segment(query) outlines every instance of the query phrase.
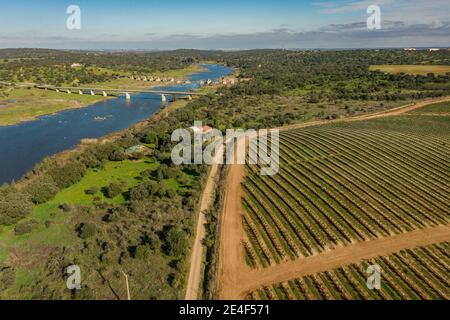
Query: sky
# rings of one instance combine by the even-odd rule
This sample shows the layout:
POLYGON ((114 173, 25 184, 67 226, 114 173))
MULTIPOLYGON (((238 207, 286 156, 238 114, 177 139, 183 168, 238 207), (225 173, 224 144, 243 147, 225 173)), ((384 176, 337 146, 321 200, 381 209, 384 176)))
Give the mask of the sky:
POLYGON ((321 0, 306 1, 300 0, 229 0, 225 1, 183 0, 158 1, 154 0, 38 0, 0 0, 0 48, 27 47, 66 49, 175 49, 183 48, 208 49, 297 48, 361 48, 450 46, 450 0, 339 0, 335 1, 321 0), (381 29, 369 30, 366 22, 369 16, 366 9, 371 5, 379 6, 381 14, 381 29), (70 15, 66 10, 71 4, 80 7, 80 29, 68 30, 66 22, 70 15))

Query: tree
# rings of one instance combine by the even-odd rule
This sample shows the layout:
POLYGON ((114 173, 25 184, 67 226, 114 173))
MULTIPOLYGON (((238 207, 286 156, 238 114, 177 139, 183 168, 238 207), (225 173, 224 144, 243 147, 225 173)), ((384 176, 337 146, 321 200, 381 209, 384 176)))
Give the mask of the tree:
POLYGON ((112 182, 105 190, 105 195, 109 198, 114 198, 122 193, 123 193, 124 187, 125 186, 121 183, 112 182))
POLYGON ((186 233, 182 230, 173 226, 167 233, 165 237, 166 247, 166 253, 174 257, 180 258, 185 254, 188 246, 187 237, 186 233))
POLYGON ((87 222, 88 223, 83 223, 78 226, 78 233, 79 237, 83 239, 87 239, 92 237, 96 235, 97 231, 97 227, 93 223, 87 222))
POLYGON ((85 165, 80 162, 76 161, 71 161, 62 167, 57 167, 50 170, 49 173, 59 188, 63 189, 68 187, 79 181, 84 175, 86 171, 85 165))
POLYGON ((10 225, 15 223, 24 217, 30 214, 33 208, 33 203, 32 203, 30 195, 27 193, 22 192, 11 187, 9 187, 5 190, 0 190, 0 224, 6 225, 10 225))
POLYGON ((30 183, 24 190, 31 196, 31 200, 36 204, 41 204, 46 202, 52 199, 59 191, 59 189, 52 177, 47 175, 42 175, 44 176, 39 177, 30 183))

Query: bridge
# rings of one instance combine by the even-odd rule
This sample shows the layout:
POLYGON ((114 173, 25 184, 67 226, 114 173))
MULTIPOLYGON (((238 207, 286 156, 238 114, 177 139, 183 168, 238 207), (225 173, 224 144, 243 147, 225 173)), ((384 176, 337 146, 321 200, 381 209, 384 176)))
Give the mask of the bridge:
POLYGON ((129 100, 131 99, 131 93, 135 93, 139 94, 144 93, 156 94, 160 95, 163 102, 167 101, 166 95, 171 96, 174 101, 177 96, 184 96, 191 100, 193 96, 199 96, 206 95, 205 93, 186 91, 155 90, 147 89, 138 90, 128 89, 117 89, 105 88, 73 87, 51 86, 43 85, 41 86, 35 86, 36 88, 46 90, 53 90, 53 91, 71 94, 80 94, 101 95, 105 96, 112 95, 114 96, 125 95, 126 99, 129 100))

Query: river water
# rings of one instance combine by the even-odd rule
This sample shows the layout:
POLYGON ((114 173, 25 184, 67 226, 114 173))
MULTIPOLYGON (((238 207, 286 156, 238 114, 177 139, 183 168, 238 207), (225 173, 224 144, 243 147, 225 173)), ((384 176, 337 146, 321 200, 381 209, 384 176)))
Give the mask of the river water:
MULTIPOLYGON (((0 184, 18 180, 44 158, 74 147, 79 144, 82 139, 89 138, 98 138, 113 132, 122 130, 150 117, 162 108, 161 95, 140 93, 132 95, 131 101, 127 102, 124 97, 109 100, 90 105, 84 108, 63 111, 53 115, 42 116, 37 120, 26 122, 11 126, 0 126, 0 184)), ((192 84, 161 87, 159 89, 179 91, 187 91, 198 87, 200 81, 209 79, 216 80, 223 76, 231 74, 232 70, 224 66, 205 64, 207 71, 196 73, 188 77, 192 84)))

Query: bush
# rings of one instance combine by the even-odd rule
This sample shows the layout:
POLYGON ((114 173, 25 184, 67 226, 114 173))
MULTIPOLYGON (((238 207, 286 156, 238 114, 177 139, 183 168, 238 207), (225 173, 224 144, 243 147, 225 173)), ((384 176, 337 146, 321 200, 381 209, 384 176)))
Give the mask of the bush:
POLYGON ((161 187, 157 182, 153 181, 147 181, 143 183, 132 189, 130 193, 130 198, 133 200, 143 200, 151 196, 152 195, 159 195, 160 191, 161 191, 161 187))
POLYGON ((33 204, 28 193, 24 193, 19 191, 14 188, 8 188, 0 191, 0 224, 6 225, 10 225, 15 223, 32 212, 33 208, 33 204))
POLYGON ((95 224, 88 222, 87 223, 83 223, 79 225, 78 230, 79 237, 83 239, 87 239, 92 237, 96 235, 97 233, 97 228, 95 224))
POLYGON ((86 171, 85 165, 77 161, 67 163, 65 166, 51 169, 49 172, 55 182, 60 189, 63 189, 68 187, 81 180, 84 175, 86 171))
POLYGON ((14 268, 10 267, 1 267, 0 265, 0 288, 1 290, 5 290, 9 288, 14 284, 15 280, 15 272, 14 268))
POLYGON ((118 150, 114 150, 109 157, 109 160, 112 161, 124 161, 127 157, 123 149, 116 149, 118 150))
POLYGON ((140 245, 136 247, 134 255, 134 258, 142 260, 147 260, 151 257, 152 253, 152 252, 151 248, 147 245, 140 245))
POLYGON ((95 195, 99 190, 99 188, 95 187, 92 187, 88 188, 86 191, 85 189, 85 194, 90 195, 95 195))
POLYGON ((71 206, 67 204, 62 204, 58 207, 63 211, 66 212, 70 212, 71 210, 71 206))
POLYGON ((23 222, 17 224, 14 230, 15 231, 15 235, 23 235, 31 232, 37 227, 38 223, 38 222, 34 220, 32 220, 23 222))
POLYGON ((118 183, 112 182, 105 190, 105 195, 109 198, 114 198, 124 192, 124 184, 122 183, 118 183))
POLYGON ((59 191, 59 189, 55 182, 51 176, 43 176, 38 178, 29 184, 24 190, 31 196, 31 200, 36 204, 41 204, 46 202, 52 199, 59 191))
POLYGON ((184 255, 188 246, 187 237, 185 232, 184 231, 177 228, 171 228, 167 233, 165 238, 166 244, 165 249, 166 247, 166 253, 174 257, 180 258, 184 255))
POLYGON ((153 132, 148 132, 144 137, 142 140, 144 143, 157 145, 158 141, 158 136, 153 132))
POLYGON ((184 275, 180 273, 174 273, 176 274, 171 274, 169 277, 169 285, 175 289, 181 289, 185 281, 184 275))

